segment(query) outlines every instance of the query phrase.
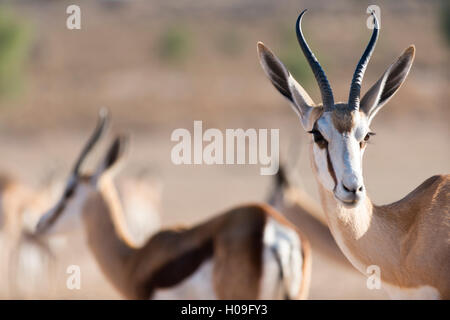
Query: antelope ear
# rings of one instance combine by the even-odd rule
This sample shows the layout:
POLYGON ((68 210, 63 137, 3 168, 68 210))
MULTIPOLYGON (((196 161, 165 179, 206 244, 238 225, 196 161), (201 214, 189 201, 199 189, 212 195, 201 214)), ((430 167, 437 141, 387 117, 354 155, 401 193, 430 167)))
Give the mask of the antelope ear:
POLYGON ((257 47, 260 62, 263 69, 269 79, 275 87, 283 96, 289 100, 294 110, 300 118, 303 126, 307 131, 311 130, 314 123, 312 116, 319 108, 314 107, 314 103, 308 94, 303 88, 292 76, 284 65, 262 42, 258 42, 257 47))
POLYGON ((121 159, 123 159, 127 149, 128 143, 128 136, 120 135, 115 139, 109 148, 103 160, 98 167, 95 174, 95 180, 98 180, 103 174, 108 173, 115 172, 121 159))
POLYGON ((382 76, 363 97, 360 104, 360 109, 368 116, 369 124, 375 115, 393 96, 398 90, 407 77, 413 62, 415 53, 415 49, 414 45, 410 45, 403 53, 384 73, 382 76))

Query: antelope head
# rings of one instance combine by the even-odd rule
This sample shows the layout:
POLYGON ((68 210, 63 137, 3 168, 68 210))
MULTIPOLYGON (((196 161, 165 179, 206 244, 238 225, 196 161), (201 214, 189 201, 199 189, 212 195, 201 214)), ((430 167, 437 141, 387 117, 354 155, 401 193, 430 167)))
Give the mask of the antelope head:
POLYGON ((71 172, 61 197, 57 203, 41 217, 37 225, 36 230, 36 234, 42 234, 46 232, 57 233, 65 233, 74 228, 75 221, 80 220, 80 216, 83 211, 83 205, 90 194, 97 191, 98 186, 102 179, 112 176, 116 171, 117 165, 122 157, 126 143, 126 138, 122 136, 117 137, 111 145, 103 160, 102 160, 93 174, 86 174, 81 172, 81 167, 86 158, 107 129, 108 117, 106 110, 101 109, 97 126, 85 145, 78 157, 71 172), (59 218, 65 216, 64 220, 59 218))
POLYGON ((321 92, 322 104, 315 104, 307 93, 292 76, 284 65, 263 43, 259 42, 257 46, 260 62, 267 76, 282 95, 289 100, 294 110, 298 115, 305 130, 311 134, 313 142, 312 151, 313 165, 316 169, 319 182, 326 190, 333 193, 338 202, 349 208, 357 206, 366 196, 362 173, 362 158, 368 141, 373 134, 370 128, 371 121, 377 113, 390 99, 397 91, 406 78, 413 61, 415 48, 411 46, 391 65, 387 69, 380 78, 360 100, 361 85, 364 73, 373 51, 379 34, 379 26, 376 16, 372 13, 374 21, 374 27, 372 35, 368 44, 356 67, 350 87, 349 99, 346 103, 335 103, 332 90, 324 71, 309 47, 304 37, 301 26, 302 18, 306 11, 305 9, 299 16, 296 23, 296 31, 299 44, 313 72, 321 92))

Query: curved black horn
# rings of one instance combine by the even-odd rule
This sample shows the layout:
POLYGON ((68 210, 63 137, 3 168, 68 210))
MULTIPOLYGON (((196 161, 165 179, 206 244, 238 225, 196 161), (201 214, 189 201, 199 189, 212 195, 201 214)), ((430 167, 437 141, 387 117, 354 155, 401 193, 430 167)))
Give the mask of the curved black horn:
POLYGON ((88 154, 89 153, 105 131, 108 123, 108 111, 106 108, 102 108, 99 113, 99 116, 96 128, 95 129, 87 142, 83 148, 74 166, 72 173, 78 176, 81 165, 88 154))
POLYGON ((301 27, 301 21, 304 14, 307 10, 301 12, 297 20, 296 24, 296 28, 297 38, 301 48, 313 72, 320 89, 323 105, 326 111, 330 109, 334 106, 334 100, 332 90, 327 78, 320 64, 310 49, 303 35, 301 27))
POLYGON ((364 74, 369 61, 375 47, 376 42, 378 38, 379 32, 379 26, 377 18, 373 10, 371 14, 374 20, 374 26, 372 35, 368 44, 364 52, 359 61, 354 73, 351 84, 348 104, 350 108, 357 110, 359 109, 360 101, 360 96, 361 86, 364 74))

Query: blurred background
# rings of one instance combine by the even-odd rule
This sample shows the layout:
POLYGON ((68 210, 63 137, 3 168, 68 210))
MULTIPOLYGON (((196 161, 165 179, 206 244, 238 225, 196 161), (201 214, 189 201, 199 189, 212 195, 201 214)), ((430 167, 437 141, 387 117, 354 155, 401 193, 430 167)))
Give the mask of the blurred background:
MULTIPOLYGON (((363 92, 372 85, 408 45, 415 44, 417 50, 414 64, 406 83, 371 125, 377 134, 366 153, 364 164, 366 185, 373 202, 382 204, 398 200, 433 174, 449 172, 449 89, 450 7, 447 1, 411 1, 237 0, 145 0, 64 1, 60 0, 0 1, 0 169, 36 190, 54 180, 63 181, 67 176, 71 165, 94 125, 100 107, 108 107, 113 117, 113 132, 131 133, 132 143, 126 167, 120 176, 144 175, 161 192, 160 217, 163 226, 197 223, 239 203, 266 200, 273 177, 259 175, 259 165, 175 166, 170 159, 170 152, 175 143, 170 141, 171 132, 178 127, 193 131, 193 120, 203 120, 203 128, 280 128, 281 160, 291 167, 295 167, 295 183, 317 200, 316 183, 310 169, 307 137, 289 106, 266 78, 257 60, 256 43, 261 40, 276 53, 316 102, 320 101, 318 88, 297 43, 294 25, 299 12, 305 8, 310 9, 304 20, 304 33, 311 47, 327 73, 337 100, 347 100, 350 81, 355 67, 372 33, 366 26, 368 4, 377 4, 381 9, 381 31, 378 43, 364 79, 363 92), (68 30, 66 9, 71 3, 81 6, 81 30, 68 30)), ((87 248, 79 241, 66 241, 68 246, 53 273, 58 279, 56 289, 14 293, 0 285, 0 298, 120 298, 115 291, 102 276, 87 248), (65 287, 65 266, 70 264, 82 265, 82 290, 70 290, 65 287)), ((337 266, 319 254, 314 259, 311 299, 385 298, 383 292, 367 290, 363 276, 337 266)))

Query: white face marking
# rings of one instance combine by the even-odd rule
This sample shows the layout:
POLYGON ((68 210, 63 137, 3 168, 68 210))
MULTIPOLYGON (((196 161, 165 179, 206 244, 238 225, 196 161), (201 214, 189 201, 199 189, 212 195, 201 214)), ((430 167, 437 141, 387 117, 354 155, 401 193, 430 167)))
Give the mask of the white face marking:
POLYGON ((383 282, 381 287, 384 288, 392 300, 437 300, 441 299, 439 291, 435 288, 427 285, 415 288, 402 288, 388 284, 383 282))
POLYGON ((356 111, 354 118, 354 125, 349 132, 339 132, 335 127, 332 119, 331 112, 325 112, 317 121, 316 126, 317 130, 321 133, 327 142, 327 147, 322 149, 315 143, 313 149, 314 160, 318 171, 318 177, 320 182, 324 188, 334 193, 335 197, 341 202, 348 206, 353 206, 364 198, 365 191, 362 174, 362 159, 364 147, 361 149, 360 143, 369 131, 366 117, 360 115, 362 114, 356 111), (336 183, 330 173, 330 169, 334 172, 336 179, 336 183), (332 168, 329 168, 329 162, 327 156, 328 152, 332 168))
POLYGON ((290 299, 295 299, 299 294, 302 278, 303 261, 300 240, 297 233, 293 230, 279 223, 275 220, 270 218, 266 225, 264 232, 263 271, 260 288, 259 299, 284 299, 287 293, 290 299), (280 262, 284 278, 280 280, 280 262))
POLYGON ((183 300, 187 299, 198 300, 217 300, 213 284, 213 260, 207 260, 199 267, 195 273, 174 287, 161 289, 157 289, 153 295, 152 299, 157 300, 183 300))
POLYGON ((318 176, 319 180, 324 187, 329 191, 333 191, 335 187, 335 183, 333 179, 328 170, 327 149, 323 149, 319 148, 314 142, 313 146, 313 150, 315 162, 318 169, 318 176))

